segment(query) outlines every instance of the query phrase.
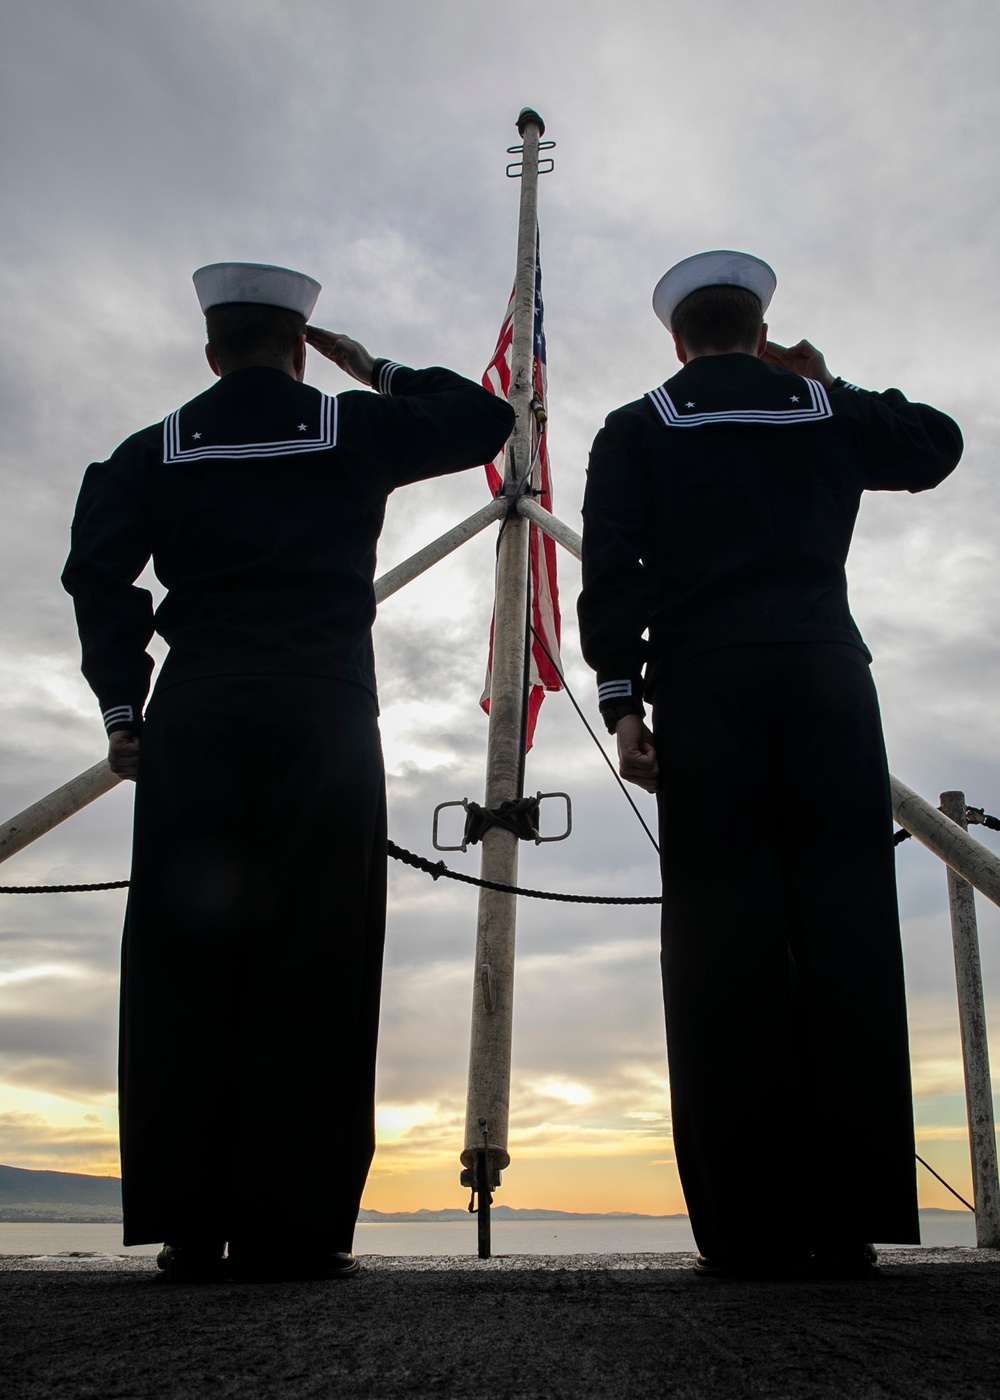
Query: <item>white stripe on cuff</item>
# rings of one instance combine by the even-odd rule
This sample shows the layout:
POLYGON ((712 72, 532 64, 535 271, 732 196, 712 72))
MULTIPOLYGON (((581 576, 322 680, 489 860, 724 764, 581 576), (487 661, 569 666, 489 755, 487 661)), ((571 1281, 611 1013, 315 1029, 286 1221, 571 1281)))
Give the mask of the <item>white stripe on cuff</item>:
POLYGON ((599 705, 614 699, 631 699, 633 695, 631 679, 622 679, 604 682, 598 685, 598 691, 599 705))
POLYGON ((108 709, 103 714, 103 720, 107 731, 112 725, 124 722, 130 723, 134 722, 134 711, 132 705, 119 705, 108 709))
POLYGON ((397 362, 384 361, 380 369, 377 378, 377 382, 374 387, 379 394, 390 395, 392 378, 396 370, 401 367, 397 362))

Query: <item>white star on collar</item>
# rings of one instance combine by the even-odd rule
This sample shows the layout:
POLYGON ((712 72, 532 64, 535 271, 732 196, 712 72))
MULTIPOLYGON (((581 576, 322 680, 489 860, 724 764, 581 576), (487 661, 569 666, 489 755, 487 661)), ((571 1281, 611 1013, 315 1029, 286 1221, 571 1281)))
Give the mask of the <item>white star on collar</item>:
POLYGON ((202 434, 199 432, 195 432, 192 436, 194 441, 200 440, 202 434))
POLYGON ((307 431, 307 423, 300 423, 298 426, 298 430, 301 432, 307 431))
POLYGON ((790 401, 793 403, 799 403, 799 396, 795 395, 790 396, 790 401))
POLYGON ((695 407, 695 403, 692 401, 688 401, 685 406, 690 409, 692 409, 695 407))

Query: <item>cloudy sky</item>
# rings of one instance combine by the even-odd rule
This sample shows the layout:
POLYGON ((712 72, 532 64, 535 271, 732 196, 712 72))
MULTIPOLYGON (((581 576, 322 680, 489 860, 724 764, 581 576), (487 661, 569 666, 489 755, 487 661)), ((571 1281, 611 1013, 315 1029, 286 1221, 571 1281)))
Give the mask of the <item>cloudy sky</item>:
MULTIPOLYGON (((477 378, 488 360, 512 282, 518 187, 503 175, 519 107, 536 105, 559 147, 540 191, 555 511, 577 526, 589 443, 607 412, 672 373, 670 344, 649 308, 651 288, 670 262, 710 246, 748 248, 778 270, 770 331, 785 344, 807 335, 847 379, 878 389, 892 384, 955 415, 966 433, 967 454, 955 477, 925 497, 871 497, 864 506, 850 566, 853 609, 874 652, 893 772, 928 797, 962 787, 974 804, 1000 812, 997 458, 997 22, 990 0, 841 0, 841 4, 567 0, 299 0, 293 8, 252 0, 7 0, 1 21, 3 150, 2 301, 0 798, 5 819, 102 756, 98 709, 80 677, 71 605, 57 583, 83 468, 206 386, 202 330, 189 275, 207 261, 244 258, 301 267, 325 284, 314 319, 404 363, 443 363, 477 378)), ((664 1212, 683 1209, 672 1152, 659 995, 656 910, 605 911, 521 902, 510 1153, 501 1200, 511 1205, 664 1212)), ((114 1074, 117 962, 123 895, 0 898, 0 1162, 28 1167, 116 1173, 114 1074)), ((476 895, 394 867, 379 1087, 380 1145, 365 1204, 380 1209, 458 1205, 476 895)), ((486 723, 477 706, 489 616, 493 538, 487 534, 383 606, 376 629, 393 839, 427 853, 434 804, 482 794, 486 723)), ((967 1193, 970 1188, 943 868, 912 841, 899 850, 920 1152, 967 1193)), ((570 842, 521 851, 523 883, 586 893, 655 893, 655 856, 563 695, 545 701, 526 787, 571 790, 577 822, 570 842)), ((126 785, 3 866, 4 883, 111 880, 127 874, 131 790, 126 785)), ((379 567, 389 567, 488 499, 481 472, 411 489, 390 502, 379 567)), ((561 555, 569 682, 593 712, 593 683, 579 656, 573 617, 579 568, 561 555)), ((1000 1027, 1000 918, 986 905, 980 921, 994 1027, 1000 1027)), ((723 860, 743 818, 708 792, 699 819, 723 860)), ((306 377, 330 393, 348 386, 330 364, 312 359, 306 377)), ((922 1204, 956 1204, 924 1174, 922 1204)), ((850 1172, 851 1141, 829 1143, 850 1172)), ((259 1106, 280 1131, 282 1103, 259 1106)), ((823 794, 803 791, 799 822, 823 794)), ((453 865, 476 874, 474 850, 453 865)))

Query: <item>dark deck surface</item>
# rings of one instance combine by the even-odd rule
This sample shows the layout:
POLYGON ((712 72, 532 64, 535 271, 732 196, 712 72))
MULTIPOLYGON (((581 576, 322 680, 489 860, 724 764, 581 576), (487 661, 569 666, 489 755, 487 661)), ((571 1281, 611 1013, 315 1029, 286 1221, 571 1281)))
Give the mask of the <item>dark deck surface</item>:
POLYGON ((686 1400, 803 1397, 1000 1397, 1000 1253, 954 1249, 886 1252, 882 1277, 866 1282, 742 1283, 698 1278, 684 1255, 516 1256, 491 1260, 369 1257, 355 1279, 306 1283, 169 1285, 156 1278, 151 1260, 0 1258, 0 1392, 10 1400, 148 1397, 240 1397, 244 1400, 319 1397, 463 1396, 475 1400, 664 1396, 686 1400))

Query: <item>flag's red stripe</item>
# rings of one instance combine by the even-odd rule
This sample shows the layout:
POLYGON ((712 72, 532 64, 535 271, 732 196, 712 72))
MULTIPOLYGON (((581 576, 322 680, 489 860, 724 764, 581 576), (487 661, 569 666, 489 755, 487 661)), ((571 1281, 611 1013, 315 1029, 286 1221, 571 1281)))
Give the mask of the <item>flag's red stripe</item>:
MULTIPOLYGON (((531 585, 531 618, 533 626, 558 665, 561 628, 556 571, 556 544, 550 537, 532 524, 529 535, 529 562, 531 585)), ((546 691, 561 688, 558 671, 537 641, 532 641, 529 660, 529 690, 526 721, 526 748, 530 749, 541 701, 546 691)), ((481 382, 492 393, 507 398, 510 390, 514 297, 513 291, 493 355, 481 382)), ((546 436, 542 433, 534 438, 535 458, 531 482, 541 504, 550 511, 553 507, 546 436)), ((492 494, 497 495, 502 488, 504 453, 502 449, 494 461, 486 465, 487 480, 492 494)), ((534 398, 544 407, 546 396, 545 368, 536 355, 533 365, 534 398)), ((488 714, 493 658, 494 622, 491 618, 487 675, 481 704, 488 714)))

